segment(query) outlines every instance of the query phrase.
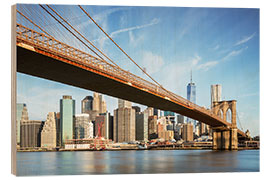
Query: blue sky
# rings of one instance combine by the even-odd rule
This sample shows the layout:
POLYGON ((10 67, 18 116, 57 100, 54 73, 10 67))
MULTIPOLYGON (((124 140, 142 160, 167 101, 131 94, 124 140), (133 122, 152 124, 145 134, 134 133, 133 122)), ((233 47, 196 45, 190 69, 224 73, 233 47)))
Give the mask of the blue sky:
MULTIPOLYGON (((259 135, 259 35, 259 9, 217 8, 190 8, 158 7, 136 7, 114 6, 83 6, 87 11, 139 65, 146 68, 147 72, 166 88, 186 98, 186 87, 190 79, 190 72, 192 68, 193 80, 196 85, 197 95, 196 99, 198 105, 209 107, 210 103, 210 84, 222 84, 222 100, 237 99, 237 112, 244 130, 249 129, 252 135, 259 135)), ((30 119, 45 120, 48 111, 59 111, 59 99, 65 94, 72 95, 76 102, 76 113, 80 113, 80 101, 87 95, 92 95, 91 91, 81 89, 19 73, 17 73, 18 83, 18 102, 27 103, 30 119)), ((90 40, 124 69, 147 79, 148 78, 120 52, 81 11, 77 6, 52 6, 90 40)), ((35 16, 34 21, 60 40, 79 48, 84 48, 65 32, 37 6, 33 6, 37 10, 31 11, 35 16)), ((108 108, 111 113, 117 106, 117 99, 105 96, 108 108)), ((24 13, 30 16, 26 10, 30 5, 17 7, 24 13)))

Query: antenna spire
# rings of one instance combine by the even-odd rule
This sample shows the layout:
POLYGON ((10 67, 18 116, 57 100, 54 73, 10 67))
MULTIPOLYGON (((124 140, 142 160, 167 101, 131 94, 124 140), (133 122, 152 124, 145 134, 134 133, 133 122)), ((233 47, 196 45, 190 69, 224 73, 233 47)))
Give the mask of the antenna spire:
POLYGON ((192 84, 192 68, 191 71, 190 81, 192 84))

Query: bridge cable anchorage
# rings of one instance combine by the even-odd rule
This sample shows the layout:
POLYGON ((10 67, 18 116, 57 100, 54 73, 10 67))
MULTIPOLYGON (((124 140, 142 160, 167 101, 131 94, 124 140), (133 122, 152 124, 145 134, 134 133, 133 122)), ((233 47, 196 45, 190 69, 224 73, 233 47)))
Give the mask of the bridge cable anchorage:
POLYGON ((108 38, 125 54, 141 71, 145 74, 153 81, 162 89, 164 90, 172 96, 177 100, 179 100, 179 98, 175 96, 169 91, 166 89, 153 78, 142 68, 125 52, 109 35, 103 30, 101 26, 99 26, 96 22, 89 14, 89 13, 86 12, 81 5, 78 5, 80 8, 92 21, 108 38))
POLYGON ((23 14, 23 13, 16 9, 17 12, 26 19, 30 22, 37 27, 43 32, 50 37, 54 38, 55 39, 53 36, 48 33, 43 29, 35 23, 30 19, 23 14))
POLYGON ((237 119, 238 119, 241 130, 243 131, 243 127, 242 127, 240 119, 238 115, 238 112, 236 110, 237 119))
POLYGON ((45 5, 48 7, 59 17, 67 24, 77 33, 86 41, 100 53, 105 57, 116 66, 120 68, 117 64, 106 55, 100 50, 84 36, 77 30, 66 20, 58 13, 51 7, 49 5, 45 5))
POLYGON ((67 30, 76 38, 82 43, 95 54, 102 60, 106 62, 101 56, 90 47, 76 35, 67 27, 59 20, 45 8, 40 4, 39 5, 50 15, 59 23, 67 30))

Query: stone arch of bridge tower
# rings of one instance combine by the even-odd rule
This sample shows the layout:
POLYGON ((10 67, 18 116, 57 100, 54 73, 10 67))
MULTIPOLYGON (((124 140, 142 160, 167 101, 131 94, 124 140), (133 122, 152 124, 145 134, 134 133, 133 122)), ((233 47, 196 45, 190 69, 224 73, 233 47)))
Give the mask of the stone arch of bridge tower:
POLYGON ((230 101, 224 101, 214 102, 213 105, 212 111, 217 115, 221 117, 223 121, 231 120, 229 121, 235 129, 236 125, 236 100, 232 100, 230 101), (226 117, 229 115, 231 117, 226 117))
POLYGON ((222 109, 220 109, 219 108, 218 113, 217 115, 223 119, 223 114, 224 114, 222 109))

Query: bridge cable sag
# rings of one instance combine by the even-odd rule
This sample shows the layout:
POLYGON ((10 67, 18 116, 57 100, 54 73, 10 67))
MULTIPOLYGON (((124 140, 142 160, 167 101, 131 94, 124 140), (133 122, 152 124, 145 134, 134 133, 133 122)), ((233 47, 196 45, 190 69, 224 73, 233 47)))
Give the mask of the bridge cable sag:
MULTIPOLYGON (((137 66, 151 79, 162 89, 167 93, 163 94, 165 95, 168 93, 169 96, 167 97, 173 97, 170 101, 174 102, 178 104, 180 104, 179 103, 190 107, 191 109, 202 110, 203 108, 187 100, 183 101, 185 102, 181 101, 184 99, 180 96, 176 95, 173 93, 164 88, 147 73, 130 57, 125 53, 123 49, 121 49, 119 45, 116 44, 103 29, 99 26, 104 33, 111 39, 129 59, 137 66)), ((43 9, 60 24, 67 30, 82 43, 99 57, 104 61, 104 62, 109 63, 105 60, 96 52, 80 38, 73 32, 72 32, 70 28, 63 24, 63 20, 62 22, 54 15, 47 9, 41 5, 40 5, 42 9, 43 9)), ((40 28, 39 26, 32 22, 32 24, 33 24, 38 27, 38 28, 44 32, 47 32, 40 28)), ((215 115, 209 112, 207 112, 208 115, 213 116, 216 118, 215 115)), ((71 28, 79 34, 78 31, 73 28, 71 28)), ((64 22, 70 25, 69 26, 73 27, 66 21, 64 22)), ((116 65, 120 69, 124 71, 123 69, 116 65)), ((54 10, 47 5, 52 11, 54 10)), ((96 25, 98 25, 94 20, 93 20, 96 25)), ((91 44, 88 40, 86 41, 90 44, 91 44)), ((84 12, 88 14, 86 11, 84 12)), ((87 17, 91 17, 90 15, 87 17)), ((64 18, 60 18, 63 19, 64 21, 64 18)), ((52 37, 51 35, 48 36, 52 37)), ((55 14, 57 13, 55 12, 54 12, 55 14)), ((81 8, 83 11, 82 7, 81 8)), ((83 37, 82 34, 81 36, 83 37)), ((31 23, 31 20, 30 21, 31 23)))

